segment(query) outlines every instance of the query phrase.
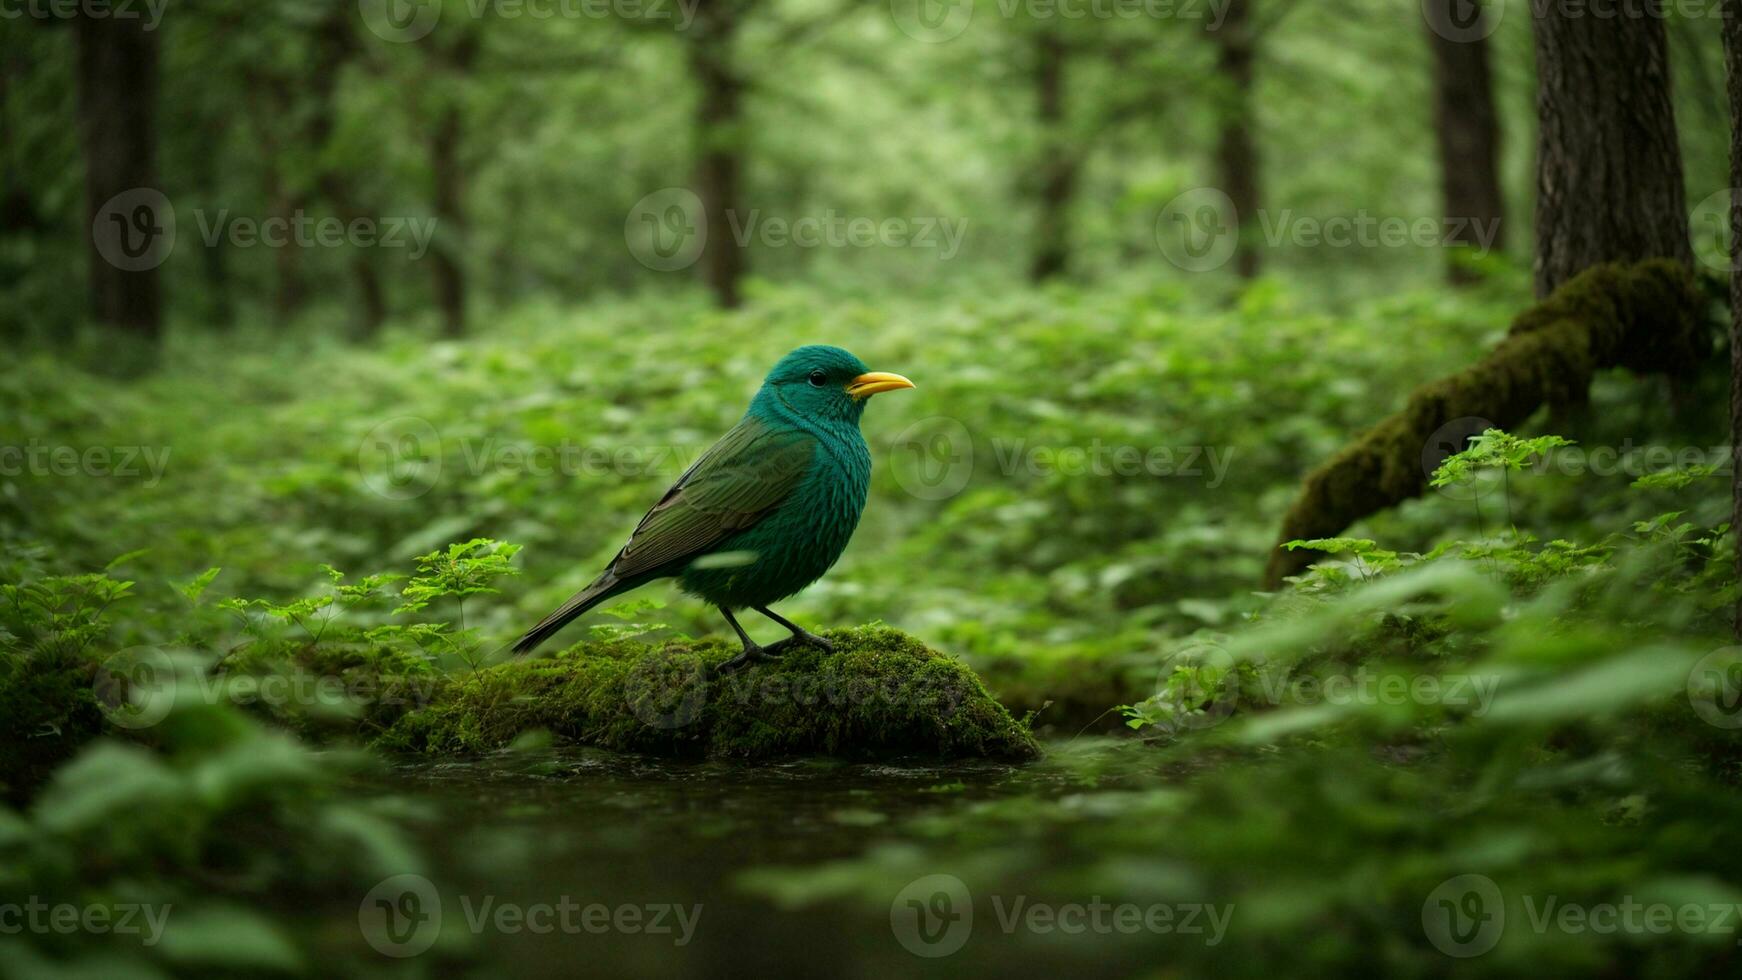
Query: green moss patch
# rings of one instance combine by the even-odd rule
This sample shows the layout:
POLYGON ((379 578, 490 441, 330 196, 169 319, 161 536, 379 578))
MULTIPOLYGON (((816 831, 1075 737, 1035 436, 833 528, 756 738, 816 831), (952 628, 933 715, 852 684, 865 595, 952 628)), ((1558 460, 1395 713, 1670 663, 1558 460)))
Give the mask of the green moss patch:
POLYGON ((889 627, 865 627, 828 632, 835 652, 796 647, 778 661, 757 663, 730 675, 715 676, 713 669, 736 653, 736 644, 718 639, 670 642, 659 647, 629 640, 578 644, 549 659, 506 663, 450 679, 433 692, 430 703, 400 717, 379 742, 388 749, 440 753, 474 753, 506 747, 524 733, 542 730, 575 742, 617 750, 685 757, 755 760, 817 754, 860 759, 917 755, 944 758, 1031 759, 1040 753, 1027 728, 990 695, 970 668, 889 627))

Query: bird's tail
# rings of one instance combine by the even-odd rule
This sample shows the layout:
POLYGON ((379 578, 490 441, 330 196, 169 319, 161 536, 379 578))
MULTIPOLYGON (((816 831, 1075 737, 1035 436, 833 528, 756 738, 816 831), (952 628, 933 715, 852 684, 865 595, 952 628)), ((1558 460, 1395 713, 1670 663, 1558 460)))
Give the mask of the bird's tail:
POLYGON ((528 631, 514 644, 513 651, 517 655, 529 652, 576 618, 602 602, 632 586, 607 573, 585 588, 577 593, 528 631))

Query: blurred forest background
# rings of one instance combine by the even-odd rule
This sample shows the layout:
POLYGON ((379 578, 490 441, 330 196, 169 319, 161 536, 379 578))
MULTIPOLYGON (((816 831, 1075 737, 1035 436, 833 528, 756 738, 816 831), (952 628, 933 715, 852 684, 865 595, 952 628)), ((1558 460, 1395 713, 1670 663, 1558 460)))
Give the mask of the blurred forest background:
MULTIPOLYGON (((762 287, 827 284, 836 295, 950 294, 1052 279, 1088 284, 1135 275, 1216 290, 1224 277, 1181 276, 1157 246, 1159 212, 1186 190, 1219 188, 1256 232, 1227 271, 1285 277, 1337 298, 1434 279, 1447 256, 1436 243, 1339 247, 1266 235, 1256 224, 1339 218, 1500 220, 1490 253, 1530 261, 1536 124, 1530 8, 1503 4, 1468 28, 1471 5, 1362 0, 1332 5, 1241 0, 1079 0, 962 4, 675 0, 643 5, 569 2, 140 2, 115 18, 4 17, 4 324, 23 340, 62 340, 93 316, 150 334, 172 325, 286 329, 338 324, 369 337, 390 321, 485 333, 493 310, 535 299, 573 303, 702 285, 728 307, 762 287), (790 221, 809 215, 938 221, 966 228, 952 251, 939 234, 917 247, 791 247, 753 236, 746 247, 719 248, 730 213, 790 221), (130 277, 97 261, 88 229, 112 196, 140 187, 159 191, 175 215, 174 243, 153 271, 130 277), (695 192, 717 243, 680 275, 649 268, 625 245, 624 224, 645 197, 667 187, 695 192), (374 247, 305 232, 292 248, 257 244, 245 227, 296 219, 433 228, 418 244, 408 230, 374 247), (112 306, 84 298, 113 290, 112 306)), ((1722 62, 1714 3, 1664 20, 1686 183, 1694 203, 1728 186, 1722 62)))
POLYGON ((572 967, 576 939, 467 932, 452 911, 434 949, 412 956, 358 924, 358 902, 410 874, 444 896, 688 898, 709 910, 694 947, 589 936, 588 961, 622 973, 705 973, 727 955, 752 968, 988 975, 1026 968, 1159 976, 1320 971, 1675 974, 1735 969, 1735 936, 1721 929, 1584 931, 1532 925, 1533 901, 1742 909, 1742 648, 1730 645, 1737 597, 1729 364, 1738 19, 1729 0, 1664 4, 1438 0, 133 0, 0 0, 0 464, 0 910, 27 899, 175 904, 161 943, 45 929, 10 938, 0 977, 238 973, 546 975, 572 967), (571 628, 553 665, 492 665, 504 643, 592 578, 648 504, 737 417, 769 365, 798 343, 837 343, 919 385, 866 411, 875 471, 870 507, 844 560, 782 612, 814 629, 886 621, 963 663, 1040 739, 1040 763, 720 762, 673 734, 673 762, 611 753, 607 739, 462 725, 439 754, 423 702, 257 694, 266 679, 326 678, 537 703, 514 678, 718 631, 718 614, 661 586, 571 628), (943 873, 977 897, 1231 904, 1228 939, 999 933, 989 905, 960 953, 921 960, 891 921, 904 889, 943 873), (1489 690, 1481 701, 1328 697, 1325 682, 1365 678, 1489 690))

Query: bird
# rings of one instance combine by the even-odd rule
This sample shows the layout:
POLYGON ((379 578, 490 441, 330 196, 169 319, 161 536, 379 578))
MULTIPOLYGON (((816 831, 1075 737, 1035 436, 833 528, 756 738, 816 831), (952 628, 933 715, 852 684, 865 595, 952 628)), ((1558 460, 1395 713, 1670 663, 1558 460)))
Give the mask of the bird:
POLYGON ((513 652, 527 654, 578 616, 614 597, 659 579, 676 578, 682 591, 717 607, 742 643, 742 652, 718 668, 726 674, 756 661, 774 659, 798 642, 832 652, 833 644, 780 616, 769 607, 816 582, 844 552, 866 505, 871 469, 870 453, 859 426, 868 398, 879 393, 916 387, 903 375, 869 370, 859 358, 837 346, 806 344, 788 353, 769 371, 742 419, 694 462, 645 515, 601 575, 520 637, 513 652), (733 611, 751 608, 791 632, 789 637, 761 648, 747 635, 733 611))

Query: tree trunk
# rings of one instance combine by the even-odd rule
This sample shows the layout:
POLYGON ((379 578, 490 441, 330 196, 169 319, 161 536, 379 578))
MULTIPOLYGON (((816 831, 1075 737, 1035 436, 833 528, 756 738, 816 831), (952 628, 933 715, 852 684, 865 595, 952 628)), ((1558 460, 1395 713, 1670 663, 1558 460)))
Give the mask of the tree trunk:
POLYGON ((1039 206, 1030 279, 1036 283, 1062 275, 1068 270, 1070 251, 1069 213, 1078 180, 1079 160, 1066 132, 1065 107, 1065 84, 1067 60, 1070 52, 1064 39, 1054 30, 1045 27, 1036 30, 1033 76, 1041 151, 1038 169, 1040 181, 1038 202, 1039 206))
MULTIPOLYGON (((1731 365, 1730 409, 1732 468, 1732 533, 1737 536, 1736 575, 1742 581, 1742 275, 1737 274, 1742 268, 1742 195, 1735 188, 1742 188, 1742 0, 1724 0, 1722 28, 1727 70, 1727 82, 1731 129, 1730 274, 1731 321, 1729 330, 1731 365)), ((1736 638, 1742 641, 1742 598, 1734 611, 1733 631, 1736 638)))
POLYGON ((741 305, 740 282, 747 270, 746 242, 741 246, 734 235, 734 222, 745 220, 740 201, 745 128, 742 116, 743 83, 731 62, 738 15, 732 0, 703 0, 687 38, 690 67, 700 90, 695 123, 697 162, 696 189, 701 202, 707 237, 701 257, 702 276, 721 307, 731 309, 741 305))
MULTIPOLYGON (((1448 244, 1498 251, 1502 246, 1504 206, 1498 169, 1499 131, 1493 96, 1487 37, 1480 35, 1463 40, 1449 38, 1429 25, 1427 33, 1433 57, 1435 126, 1441 167, 1442 196, 1448 244)), ((1447 275, 1453 284, 1463 284, 1477 277, 1454 249, 1448 255, 1447 275)), ((1454 11, 1469 0, 1435 0, 1444 10, 1445 23, 1451 23, 1454 11)))
POLYGON ((434 181, 434 212, 441 229, 442 243, 432 249, 433 281, 437 304, 442 316, 444 336, 457 337, 465 334, 465 282, 461 256, 465 234, 465 219, 461 189, 461 176, 458 156, 461 128, 458 106, 451 105, 444 109, 431 139, 431 163, 434 181))
POLYGON ((1218 71, 1222 88, 1219 110, 1220 127, 1216 155, 1219 184, 1232 202, 1241 237, 1235 253, 1236 270, 1243 279, 1257 276, 1261 259, 1251 233, 1259 211, 1259 161, 1253 131, 1252 91, 1254 79, 1254 43, 1250 25, 1251 0, 1229 0, 1221 26, 1212 32, 1218 49, 1218 71))
MULTIPOLYGON (((286 326, 300 312, 307 298, 307 289, 302 274, 302 248, 285 231, 285 240, 272 248, 276 286, 273 299, 274 321, 280 326, 286 326)), ((266 194, 270 218, 288 223, 283 227, 289 228, 303 202, 289 191, 275 154, 269 154, 265 163, 266 194)))
POLYGON ((76 18, 78 109, 85 168, 86 221, 83 232, 87 240, 91 316, 99 323, 120 328, 152 342, 162 331, 162 299, 157 265, 166 253, 151 251, 168 246, 163 236, 170 216, 144 199, 113 202, 122 193, 144 189, 150 194, 158 194, 155 148, 155 108, 158 74, 158 40, 140 19, 103 16, 76 18))
MULTIPOLYGON (((324 151, 336 128, 337 84, 344 66, 358 52, 348 7, 339 6, 332 9, 316 28, 315 35, 317 57, 309 76, 311 111, 308 127, 308 139, 322 163, 316 178, 316 189, 331 205, 339 218, 349 227, 356 221, 370 217, 357 202, 350 175, 330 162, 330 155, 324 151)), ((357 335, 366 338, 376 335, 387 316, 384 290, 370 249, 353 245, 349 269, 357 287, 359 301, 357 335)))
POLYGON ((1681 162, 1671 97, 1665 28, 1661 18, 1568 17, 1563 5, 1533 0, 1538 87, 1539 134, 1536 221, 1536 292, 1543 297, 1580 272, 1598 263, 1666 257, 1691 265, 1692 257, 1681 162))
POLYGON ((465 257, 468 224, 464 201, 464 175, 461 155, 464 127, 462 97, 479 51, 480 40, 476 33, 466 33, 449 49, 439 54, 452 77, 437 82, 440 108, 428 142, 433 185, 433 209, 437 224, 430 251, 433 287, 445 337, 463 336, 466 330, 466 288, 465 257))

